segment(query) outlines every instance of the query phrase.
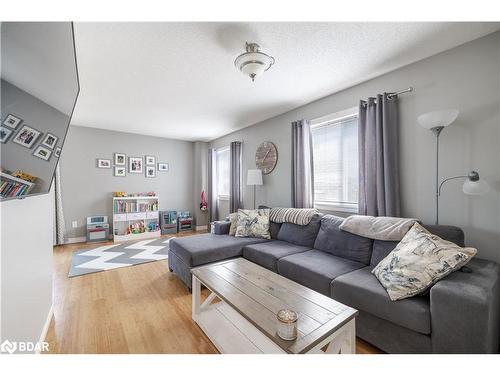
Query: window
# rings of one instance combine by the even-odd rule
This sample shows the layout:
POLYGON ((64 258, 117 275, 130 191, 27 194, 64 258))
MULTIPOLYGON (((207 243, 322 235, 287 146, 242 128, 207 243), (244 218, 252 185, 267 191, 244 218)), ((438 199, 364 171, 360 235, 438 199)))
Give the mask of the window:
POLYGON ((335 211, 358 212, 358 111, 356 107, 311 122, 313 146, 314 190, 314 204, 316 208, 335 211))
POLYGON ((218 199, 229 199, 230 172, 230 154, 229 147, 225 147, 216 150, 216 161, 217 195, 218 199))

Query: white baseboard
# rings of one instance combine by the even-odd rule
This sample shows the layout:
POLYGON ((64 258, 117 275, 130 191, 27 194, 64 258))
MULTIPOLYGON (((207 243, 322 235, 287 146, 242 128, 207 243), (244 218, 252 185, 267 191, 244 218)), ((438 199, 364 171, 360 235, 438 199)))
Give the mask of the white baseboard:
POLYGON ((195 227, 195 231, 201 231, 208 230, 208 226, 207 225, 203 225, 201 226, 197 226, 195 227))
POLYGON ((79 243, 86 242, 86 237, 84 236, 80 237, 78 237, 68 238, 66 239, 65 244, 79 243))
MULTIPOLYGON (((46 338, 50 325, 53 315, 53 306, 52 304, 49 310, 47 318, 44 325, 40 336, 39 341, 40 344, 46 340, 46 338)), ((40 349, 36 349, 38 350, 34 353, 36 354, 40 354, 40 349)), ((40 345, 37 346, 40 348, 40 345)))

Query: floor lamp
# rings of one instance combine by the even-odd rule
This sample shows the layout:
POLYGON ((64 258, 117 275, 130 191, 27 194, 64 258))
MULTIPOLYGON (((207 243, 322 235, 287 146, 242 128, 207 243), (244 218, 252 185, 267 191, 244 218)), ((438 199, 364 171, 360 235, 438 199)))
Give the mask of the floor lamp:
POLYGON ((252 186, 253 184, 253 209, 255 209, 256 203, 256 186, 259 185, 263 185, 262 173, 260 169, 249 169, 247 173, 247 185, 252 186))
POLYGON ((435 193, 436 216, 435 223, 439 225, 439 199, 443 185, 450 180, 462 178, 466 178, 462 189, 465 194, 472 195, 480 195, 484 194, 489 190, 489 186, 484 180, 480 180, 478 172, 472 170, 469 174, 450 177, 445 179, 439 184, 439 137, 443 129, 453 123, 456 119, 460 111, 453 109, 449 110, 443 110, 426 113, 419 116, 418 121, 421 126, 432 131, 436 138, 436 142, 435 193))

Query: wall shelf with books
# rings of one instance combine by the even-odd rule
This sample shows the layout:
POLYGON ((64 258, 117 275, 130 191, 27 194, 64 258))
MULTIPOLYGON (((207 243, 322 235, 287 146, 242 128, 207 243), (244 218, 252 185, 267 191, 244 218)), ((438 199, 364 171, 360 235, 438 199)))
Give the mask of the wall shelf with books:
POLYGON ((27 195, 36 183, 30 182, 20 178, 16 177, 4 172, 0 172, 0 198, 21 198, 27 195))
POLYGON ((159 210, 159 200, 158 196, 147 195, 149 196, 135 196, 113 197, 113 236, 114 242, 118 242, 154 238, 161 236, 159 210))

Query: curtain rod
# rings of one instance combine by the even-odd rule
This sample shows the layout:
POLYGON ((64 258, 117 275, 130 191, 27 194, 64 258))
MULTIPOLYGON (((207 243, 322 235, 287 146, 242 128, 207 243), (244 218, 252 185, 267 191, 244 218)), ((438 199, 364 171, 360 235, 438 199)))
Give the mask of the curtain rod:
POLYGON ((406 89, 391 93, 388 94, 388 97, 389 99, 400 94, 406 93, 413 92, 413 86, 412 88, 411 86, 406 89))

